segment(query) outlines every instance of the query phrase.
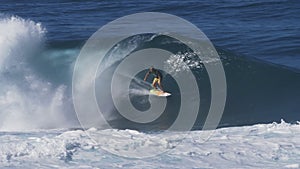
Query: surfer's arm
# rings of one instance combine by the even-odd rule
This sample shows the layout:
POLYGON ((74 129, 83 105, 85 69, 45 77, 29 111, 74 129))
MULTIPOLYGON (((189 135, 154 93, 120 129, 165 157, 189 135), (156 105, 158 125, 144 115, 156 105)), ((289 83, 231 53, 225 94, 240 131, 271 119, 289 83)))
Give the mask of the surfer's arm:
POLYGON ((144 79, 144 81, 146 81, 150 73, 149 71, 148 71, 145 76, 144 79))

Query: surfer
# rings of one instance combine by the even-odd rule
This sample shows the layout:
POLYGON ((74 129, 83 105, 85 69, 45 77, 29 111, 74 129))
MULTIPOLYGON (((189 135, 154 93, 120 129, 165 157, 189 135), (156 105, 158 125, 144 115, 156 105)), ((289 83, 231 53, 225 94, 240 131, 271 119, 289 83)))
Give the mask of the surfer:
POLYGON ((155 67, 150 67, 149 71, 147 72, 144 78, 144 81, 146 81, 150 73, 151 74, 152 74, 156 77, 153 79, 152 86, 153 88, 157 89, 157 83, 162 91, 163 91, 162 85, 161 84, 162 80, 162 76, 161 72, 154 68, 155 67))

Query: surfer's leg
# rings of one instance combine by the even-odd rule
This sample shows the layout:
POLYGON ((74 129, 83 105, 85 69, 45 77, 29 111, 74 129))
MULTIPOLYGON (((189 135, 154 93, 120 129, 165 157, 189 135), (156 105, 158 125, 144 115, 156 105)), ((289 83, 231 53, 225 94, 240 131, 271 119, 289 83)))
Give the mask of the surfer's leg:
POLYGON ((163 88, 161 84, 161 80, 160 77, 157 81, 158 84, 161 90, 163 91, 163 88))
POLYGON ((152 85, 153 88, 157 89, 156 85, 158 81, 158 78, 154 78, 152 85))

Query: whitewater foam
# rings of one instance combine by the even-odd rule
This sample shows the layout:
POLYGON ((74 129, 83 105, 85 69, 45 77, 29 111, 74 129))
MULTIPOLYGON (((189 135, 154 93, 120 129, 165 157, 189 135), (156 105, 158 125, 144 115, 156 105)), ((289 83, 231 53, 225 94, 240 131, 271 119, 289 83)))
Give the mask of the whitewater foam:
POLYGON ((50 82, 39 76, 38 75, 33 68, 29 58, 38 57, 43 46, 45 38, 46 30, 41 24, 30 20, 26 20, 19 17, 12 16, 0 18, 0 80, 0 130, 21 130, 43 128, 53 128, 67 125, 67 121, 64 116, 65 112, 70 108, 66 105, 70 104, 69 96, 66 95, 66 86, 64 85, 55 86, 50 82))
POLYGON ((261 124, 250 126, 224 128, 215 130, 213 136, 204 143, 199 136, 207 131, 178 132, 150 133, 145 133, 132 130, 118 130, 114 129, 104 130, 100 130, 93 128, 86 131, 78 130, 55 130, 9 133, 0 133, 0 167, 19 167, 32 168, 37 167, 42 168, 53 167, 60 168, 64 167, 73 168, 179 168, 268 168, 299 168, 300 142, 299 134, 300 124, 289 124, 282 121, 281 123, 261 124), (149 158, 128 158, 124 155, 130 156, 139 154, 142 156, 155 153, 157 151, 165 151, 165 153, 149 158), (92 135, 98 140, 91 140, 87 135, 92 135))

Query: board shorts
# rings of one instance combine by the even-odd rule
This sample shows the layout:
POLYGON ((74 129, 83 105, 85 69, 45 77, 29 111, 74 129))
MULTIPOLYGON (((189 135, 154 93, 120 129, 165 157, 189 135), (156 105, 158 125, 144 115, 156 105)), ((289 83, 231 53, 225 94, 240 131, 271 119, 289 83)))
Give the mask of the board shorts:
POLYGON ((154 78, 152 85, 153 84, 154 85, 156 83, 160 84, 161 82, 161 78, 156 78, 158 77, 154 78))

